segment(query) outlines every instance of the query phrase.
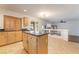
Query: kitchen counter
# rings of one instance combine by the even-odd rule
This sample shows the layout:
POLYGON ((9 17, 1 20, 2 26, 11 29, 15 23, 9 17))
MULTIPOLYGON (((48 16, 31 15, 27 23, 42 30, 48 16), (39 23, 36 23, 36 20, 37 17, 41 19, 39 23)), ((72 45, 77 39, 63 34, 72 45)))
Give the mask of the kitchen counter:
POLYGON ((28 31, 21 31, 24 33, 22 34, 23 40, 23 45, 25 50, 30 54, 47 54, 48 52, 48 33, 44 32, 40 32, 28 31))
POLYGON ((5 31, 4 29, 0 29, 0 32, 9 32, 20 31, 21 31, 25 29, 17 30, 7 30, 5 31))
POLYGON ((3 32, 4 30, 5 29, 0 29, 0 32, 3 32))
POLYGON ((49 33, 47 33, 43 31, 44 32, 40 32, 28 31, 22 31, 25 33, 30 34, 35 36, 39 36, 47 34, 49 33))
POLYGON ((50 34, 52 35, 50 36, 54 37, 54 35, 55 35, 61 38, 66 41, 68 41, 68 30, 66 29, 44 29, 44 31, 46 31, 50 34), (52 33, 54 32, 57 32, 57 34, 51 34, 52 33))

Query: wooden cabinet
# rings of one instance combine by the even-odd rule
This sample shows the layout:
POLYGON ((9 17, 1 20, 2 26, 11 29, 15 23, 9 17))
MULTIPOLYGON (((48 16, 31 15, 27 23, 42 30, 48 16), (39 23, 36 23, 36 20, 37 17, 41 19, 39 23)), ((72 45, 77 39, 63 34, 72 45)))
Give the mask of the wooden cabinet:
POLYGON ((22 21, 24 27, 29 25, 30 21, 29 17, 24 17, 23 16, 22 21))
POLYGON ((23 40, 22 39, 22 32, 20 31, 14 31, 10 32, 11 31, 7 32, 0 32, 0 46, 9 44, 23 40))
POLYGON ((23 45, 26 51, 28 51, 28 39, 27 41, 28 37, 26 33, 22 33, 23 37, 23 45))
POLYGON ((15 37, 15 32, 8 32, 8 44, 16 42, 15 37))
POLYGON ((33 54, 47 54, 48 52, 48 34, 39 36, 30 34, 23 32, 23 45, 27 52, 28 50, 28 53, 33 54))
POLYGON ((22 32, 20 31, 13 31, 11 32, 0 32, 0 46, 4 45, 9 44, 23 40, 22 39, 22 32))
POLYGON ((22 31, 16 31, 15 34, 15 40, 17 41, 21 41, 22 39, 22 31))
POLYGON ((22 40, 22 32, 20 31, 15 31, 11 32, 8 32, 8 43, 12 43, 17 42, 22 40))
POLYGON ((38 38, 38 44, 37 42, 38 48, 38 54, 42 54, 40 53, 44 54, 48 53, 48 35, 44 35, 39 37, 38 38))
POLYGON ((4 29, 7 31, 11 30, 15 30, 15 19, 14 21, 15 18, 10 16, 6 16, 5 14, 4 19, 4 29))
POLYGON ((0 32, 0 45, 4 45, 12 43, 19 41, 23 40, 22 39, 22 32, 20 31, 21 29, 21 19, 13 16, 10 16, 4 15, 4 30, 7 32, 0 32), (11 31, 11 32, 10 33, 10 31, 11 31))
POLYGON ((30 35, 28 35, 28 52, 31 54, 36 54, 37 52, 37 40, 36 42, 37 38, 37 37, 30 35))
POLYGON ((16 30, 20 30, 21 28, 21 19, 16 17, 4 15, 4 27, 5 31, 16 30))
POLYGON ((21 19, 20 18, 16 18, 15 23, 15 30, 21 30, 21 19))
POLYGON ((0 46, 3 45, 7 44, 7 32, 0 32, 0 46))

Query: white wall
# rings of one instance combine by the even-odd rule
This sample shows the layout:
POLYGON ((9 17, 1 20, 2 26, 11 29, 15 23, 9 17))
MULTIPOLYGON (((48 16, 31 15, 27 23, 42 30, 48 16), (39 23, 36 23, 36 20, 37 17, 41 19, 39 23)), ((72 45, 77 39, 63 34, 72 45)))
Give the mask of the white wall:
POLYGON ((79 36, 79 20, 74 20, 76 19, 68 21, 66 22, 68 23, 57 23, 58 28, 61 29, 68 29, 69 33, 69 35, 74 35, 79 36))
POLYGON ((2 23, 4 23, 3 20, 3 16, 4 15, 0 14, 0 29, 3 29, 4 24, 2 23))
POLYGON ((66 29, 70 32, 67 34, 72 35, 74 35, 79 36, 79 19, 72 19, 70 20, 65 23, 54 22, 50 23, 52 22, 45 22, 46 24, 50 24, 48 23, 55 25, 57 25, 59 29, 66 29))
POLYGON ((0 29, 3 29, 4 27, 4 20, 3 15, 8 15, 12 16, 21 17, 25 16, 25 15, 15 12, 8 10, 4 9, 0 9, 0 29))
POLYGON ((59 29, 68 29, 69 27, 69 23, 58 23, 57 25, 59 29))
POLYGON ((79 20, 73 20, 75 21, 70 21, 69 23, 69 27, 68 30, 69 28, 69 33, 70 35, 74 35, 79 36, 79 20))

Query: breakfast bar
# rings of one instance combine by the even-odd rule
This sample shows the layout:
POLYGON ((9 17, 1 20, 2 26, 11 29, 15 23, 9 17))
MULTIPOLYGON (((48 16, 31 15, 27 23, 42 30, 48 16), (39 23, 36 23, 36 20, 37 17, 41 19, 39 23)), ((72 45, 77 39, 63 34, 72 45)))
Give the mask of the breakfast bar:
POLYGON ((22 34, 23 38, 23 45, 25 50, 30 54, 47 54, 48 52, 48 33, 44 32, 40 32, 30 31, 23 31, 23 36, 22 34))

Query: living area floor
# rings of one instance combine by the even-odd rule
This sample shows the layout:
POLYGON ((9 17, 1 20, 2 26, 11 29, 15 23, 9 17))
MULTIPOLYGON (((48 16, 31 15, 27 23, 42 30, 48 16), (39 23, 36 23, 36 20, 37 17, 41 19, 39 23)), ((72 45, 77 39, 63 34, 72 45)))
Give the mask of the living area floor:
MULTIPOLYGON (((71 42, 63 41, 65 40, 55 37, 50 37, 49 35, 48 46, 49 46, 48 49, 48 53, 51 54, 63 54, 67 53, 68 54, 72 54, 79 53, 79 43, 71 42)), ((27 53, 24 49, 22 43, 23 42, 18 42, 13 44, 12 44, 0 47, 0 54, 27 54, 27 53)))

